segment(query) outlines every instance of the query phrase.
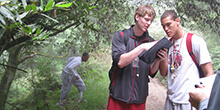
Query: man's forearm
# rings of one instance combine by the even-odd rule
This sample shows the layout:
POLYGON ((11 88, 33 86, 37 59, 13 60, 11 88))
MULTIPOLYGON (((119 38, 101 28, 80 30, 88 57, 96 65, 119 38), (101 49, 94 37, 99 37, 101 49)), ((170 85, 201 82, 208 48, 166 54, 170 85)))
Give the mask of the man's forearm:
POLYGON ((163 60, 165 61, 161 61, 160 64, 160 71, 161 75, 165 77, 167 75, 168 71, 168 64, 167 60, 163 60))
POLYGON ((139 53, 140 55, 141 53, 144 49, 139 46, 137 47, 131 51, 127 53, 121 55, 120 58, 119 63, 118 61, 118 65, 121 69, 122 68, 126 66, 132 62, 137 56, 138 58, 139 53))

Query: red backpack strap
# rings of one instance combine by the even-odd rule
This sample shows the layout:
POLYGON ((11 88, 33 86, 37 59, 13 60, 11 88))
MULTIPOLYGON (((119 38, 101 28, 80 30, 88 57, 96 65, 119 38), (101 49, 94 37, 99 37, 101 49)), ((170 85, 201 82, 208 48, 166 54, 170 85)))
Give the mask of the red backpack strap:
POLYGON ((171 42, 173 38, 172 36, 169 40, 171 42))
POLYGON ((123 34, 124 34, 123 30, 121 33, 120 31, 120 35, 123 37, 121 38, 124 38, 123 34))
POLYGON ((120 32, 121 37, 124 39, 125 46, 127 46, 127 42, 129 41, 128 33, 129 34, 128 32, 130 31, 127 29, 126 29, 120 32))
POLYGON ((194 54, 192 50, 192 38, 193 34, 192 33, 188 33, 187 35, 186 42, 187 49, 189 53, 189 54, 196 65, 198 65, 196 61, 195 55, 194 54))

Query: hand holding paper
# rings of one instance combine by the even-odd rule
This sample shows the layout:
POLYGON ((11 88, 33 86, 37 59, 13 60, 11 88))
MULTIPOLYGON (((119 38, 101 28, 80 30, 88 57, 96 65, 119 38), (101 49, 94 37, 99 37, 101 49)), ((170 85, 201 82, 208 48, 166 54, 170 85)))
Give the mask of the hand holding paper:
POLYGON ((172 45, 172 43, 166 38, 164 37, 161 39, 147 51, 143 51, 139 56, 139 58, 145 62, 150 64, 150 63, 154 62, 154 61, 157 57, 158 51, 165 48, 165 49, 169 49, 172 45))
POLYGON ((208 97, 204 91, 204 88, 197 88, 193 91, 188 93, 190 94, 188 95, 190 96, 189 101, 192 105, 192 106, 197 108, 195 109, 198 109, 199 103, 203 100, 207 98, 208 98, 208 97))

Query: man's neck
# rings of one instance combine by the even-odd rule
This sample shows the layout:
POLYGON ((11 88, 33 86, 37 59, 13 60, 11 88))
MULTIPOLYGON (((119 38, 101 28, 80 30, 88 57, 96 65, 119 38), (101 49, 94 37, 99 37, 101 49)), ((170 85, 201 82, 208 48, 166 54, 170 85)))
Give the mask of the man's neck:
POLYGON ((139 28, 141 27, 139 27, 136 25, 133 27, 134 35, 138 37, 142 36, 144 32, 139 28))
POLYGON ((173 39, 177 40, 183 37, 184 37, 184 33, 186 33, 181 29, 176 33, 177 34, 173 36, 173 39))

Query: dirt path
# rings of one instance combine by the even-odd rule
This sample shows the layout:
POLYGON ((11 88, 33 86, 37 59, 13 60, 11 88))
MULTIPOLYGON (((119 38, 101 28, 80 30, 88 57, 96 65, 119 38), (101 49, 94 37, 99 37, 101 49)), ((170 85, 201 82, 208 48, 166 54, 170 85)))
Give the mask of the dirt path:
MULTIPOLYGON (((165 86, 160 82, 158 78, 150 78, 149 89, 149 95, 146 102, 146 110, 164 110, 164 106, 166 97, 166 92, 167 90, 165 86)), ((105 107, 100 110, 107 110, 107 107, 105 107)))
POLYGON ((164 110, 164 106, 166 97, 166 92, 167 90, 165 86, 160 82, 158 78, 152 78, 150 79, 149 88, 149 93, 146 103, 146 110, 164 110))

